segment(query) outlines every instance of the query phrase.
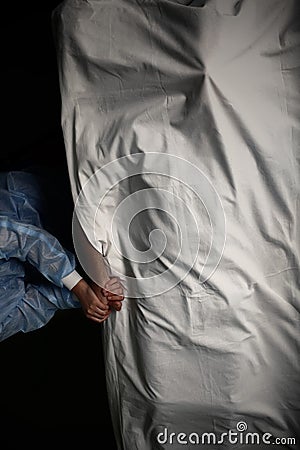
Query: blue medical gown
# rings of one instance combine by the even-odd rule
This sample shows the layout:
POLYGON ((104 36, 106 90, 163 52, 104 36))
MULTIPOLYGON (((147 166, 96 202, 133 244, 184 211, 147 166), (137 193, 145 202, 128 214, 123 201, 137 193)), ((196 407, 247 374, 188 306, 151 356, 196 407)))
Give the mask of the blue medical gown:
POLYGON ((43 229, 40 214, 45 206, 45 202, 41 194, 41 190, 36 176, 30 173, 22 172, 10 172, 0 174, 0 342, 20 331, 27 332, 37 329, 48 323, 58 309, 78 308, 80 304, 63 284, 62 279, 74 271, 76 263, 74 255, 63 247, 55 237, 43 229))

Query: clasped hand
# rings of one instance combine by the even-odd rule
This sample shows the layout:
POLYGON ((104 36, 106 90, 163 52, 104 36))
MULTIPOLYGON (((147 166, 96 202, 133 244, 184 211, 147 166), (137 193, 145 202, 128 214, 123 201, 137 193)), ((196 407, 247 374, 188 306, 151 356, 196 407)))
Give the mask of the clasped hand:
POLYGON ((72 290, 72 291, 78 299, 81 304, 84 313, 86 317, 96 322, 101 323, 107 319, 113 310, 120 311, 122 307, 122 302, 124 299, 124 292, 122 284, 117 277, 111 277, 106 283, 104 287, 100 287, 94 281, 88 284, 85 280, 81 279, 72 290))

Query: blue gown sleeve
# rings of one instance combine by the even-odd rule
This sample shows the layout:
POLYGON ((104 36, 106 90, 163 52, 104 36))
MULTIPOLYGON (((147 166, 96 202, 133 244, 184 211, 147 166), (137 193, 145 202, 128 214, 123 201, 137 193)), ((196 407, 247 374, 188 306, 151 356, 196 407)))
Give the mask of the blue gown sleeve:
POLYGON ((62 279, 71 273, 75 269, 76 263, 74 255, 70 252, 64 249, 56 238, 46 231, 38 227, 28 224, 18 222, 6 216, 0 216, 0 258, 5 259, 16 258, 22 261, 26 261, 31 264, 50 281, 59 287, 63 287, 62 279))

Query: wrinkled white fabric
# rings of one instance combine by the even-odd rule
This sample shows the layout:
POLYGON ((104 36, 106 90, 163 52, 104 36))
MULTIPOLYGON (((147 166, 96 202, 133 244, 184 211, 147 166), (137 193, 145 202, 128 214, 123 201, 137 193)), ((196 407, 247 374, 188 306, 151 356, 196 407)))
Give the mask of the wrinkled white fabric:
MULTIPOLYGON (((177 440, 178 433, 220 433, 237 429, 237 422, 246 422, 249 431, 298 438, 298 444, 278 444, 276 448, 299 448, 299 235, 299 181, 300 19, 299 2, 295 0, 210 0, 204 1, 148 0, 66 0, 53 14, 62 98, 62 123, 74 203, 91 176, 118 158, 130 157, 119 162, 119 170, 107 171, 96 186, 102 194, 103 182, 115 181, 129 161, 141 168, 142 176, 122 181, 110 190, 95 217, 97 198, 85 197, 92 212, 82 215, 82 225, 91 241, 95 230, 99 249, 113 268, 138 280, 137 292, 141 295, 127 298, 120 313, 114 314, 104 324, 104 344, 109 400, 119 449, 194 448, 194 443, 182 444, 177 440), (132 242, 140 252, 149 250, 150 232, 161 228, 165 236, 153 235, 153 250, 160 239, 167 242, 163 253, 145 265, 126 258, 114 247, 113 231, 114 213, 123 198, 154 187, 161 209, 148 211, 133 220, 130 243, 123 239, 123 220, 118 218, 116 234, 126 253, 132 242), (162 272, 166 268, 180 281, 173 288, 151 297, 148 287, 143 297, 143 279, 162 272), (203 175, 191 178, 189 190, 179 179, 189 174, 185 161, 167 165, 165 155, 182 158, 196 167, 203 175), (212 238, 210 216, 217 227, 223 217, 213 214, 223 208, 226 221, 226 241, 224 249, 218 232, 212 238), (207 194, 201 204, 195 193, 206 178, 218 194, 215 199, 207 194), (166 177, 143 171, 151 152, 157 154, 156 173, 162 166, 166 177), (182 276, 184 266, 191 267, 190 256, 196 248, 196 259, 187 277, 182 276), (207 260, 209 277, 203 283, 198 281, 207 260), (184 244, 182 255, 171 270, 181 239, 184 244), (177 436, 165 441, 165 429, 177 436), (223 255, 218 263, 218 251, 223 255)), ((232 443, 210 443, 209 448, 248 448, 246 442, 232 443)), ((153 201, 153 190, 151 197, 144 197, 144 208, 153 201)), ((269 448, 261 441, 250 448, 269 448)), ((162 287, 158 282, 153 282, 153 292, 162 287)))

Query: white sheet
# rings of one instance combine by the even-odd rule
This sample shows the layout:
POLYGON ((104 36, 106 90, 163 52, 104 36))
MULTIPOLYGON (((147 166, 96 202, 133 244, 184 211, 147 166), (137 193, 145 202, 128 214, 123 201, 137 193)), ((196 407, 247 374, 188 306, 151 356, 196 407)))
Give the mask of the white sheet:
POLYGON ((275 448, 299 448, 299 209, 299 99, 300 19, 299 2, 291 0, 211 0, 205 1, 147 0, 66 0, 53 14, 62 97, 62 121, 72 192, 81 223, 91 244, 104 255, 109 265, 126 280, 127 295, 122 311, 111 316, 104 326, 104 342, 109 399, 119 449, 195 448, 196 434, 215 433, 219 441, 208 448, 249 448, 240 438, 248 432, 258 433, 251 448, 268 448, 262 440, 264 433, 271 433, 270 443, 277 437, 298 438, 298 444, 280 442, 275 448), (224 436, 221 444, 221 432, 239 431, 236 444, 224 436))

